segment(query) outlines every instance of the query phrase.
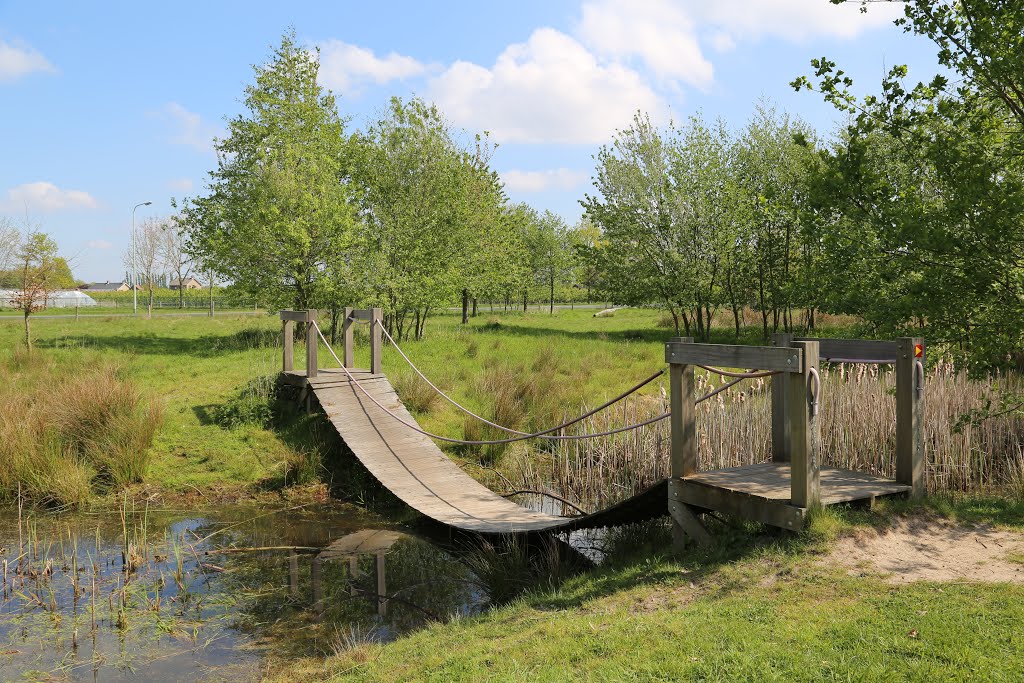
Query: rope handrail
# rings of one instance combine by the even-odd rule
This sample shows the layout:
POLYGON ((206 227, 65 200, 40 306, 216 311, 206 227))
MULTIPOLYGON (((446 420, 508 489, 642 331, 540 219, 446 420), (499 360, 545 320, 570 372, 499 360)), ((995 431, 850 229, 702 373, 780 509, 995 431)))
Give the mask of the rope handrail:
POLYGON ((745 372, 734 372, 711 366, 697 364, 696 366, 707 371, 721 376, 745 379, 763 378, 780 374, 780 371, 761 371, 756 369, 745 372))
MULTIPOLYGON (((626 394, 561 426, 535 433, 527 433, 506 439, 486 440, 472 440, 456 439, 434 434, 406 421, 382 404, 365 389, 344 364, 330 345, 316 321, 311 321, 311 325, 316 329, 321 340, 350 381, 356 387, 379 408, 399 423, 416 432, 433 439, 460 445, 498 445, 512 443, 540 437, 556 440, 578 440, 608 436, 644 427, 670 417, 672 411, 667 411, 641 422, 601 432, 578 435, 549 435, 550 432, 578 422, 626 396, 664 372, 660 372, 626 394)), ((734 373, 740 376, 697 399, 694 404, 701 403, 730 388, 743 380, 777 373, 763 373, 756 370, 750 373, 734 373)))
MULTIPOLYGON (((335 360, 348 377, 351 383, 356 387, 379 408, 402 425, 425 436, 449 443, 464 445, 497 445, 517 442, 543 435, 550 430, 539 433, 522 435, 506 439, 486 440, 472 440, 456 439, 435 434, 426 431, 414 424, 407 422, 382 404, 365 389, 362 385, 344 365, 324 336, 316 321, 310 322, 335 360)), ((560 435, 547 437, 554 440, 579 440, 607 436, 645 426, 669 417, 670 412, 666 412, 653 418, 634 424, 602 432, 579 435, 560 435)))
POLYGON ((403 351, 382 324, 381 330, 396 350, 418 376, 425 382, 438 394, 454 406, 468 415, 490 426, 512 434, 523 436, 533 436, 541 438, 554 439, 560 438, 549 434, 577 423, 624 399, 664 374, 664 370, 660 370, 636 385, 594 409, 574 419, 557 426, 533 434, 509 428, 491 421, 473 412, 450 397, 427 378, 403 351))

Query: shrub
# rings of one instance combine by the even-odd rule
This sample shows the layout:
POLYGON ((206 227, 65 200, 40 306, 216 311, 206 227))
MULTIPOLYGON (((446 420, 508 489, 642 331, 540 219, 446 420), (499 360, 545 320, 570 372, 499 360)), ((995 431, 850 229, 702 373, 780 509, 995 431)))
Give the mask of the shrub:
POLYGON ((95 356, 83 355, 73 364, 59 366, 37 351, 31 361, 16 354, 6 363, 0 365, 0 458, 5 464, 0 470, 0 499, 13 500, 20 494, 27 501, 46 505, 77 506, 86 502, 93 493, 142 481, 149 463, 149 448, 162 419, 161 405, 144 395, 129 381, 122 377, 117 367, 95 356))
POLYGON ((423 414, 429 412, 441 396, 417 374, 410 372, 396 376, 394 383, 394 387, 403 404, 413 412, 423 414))
POLYGON ((239 391, 224 402, 211 410, 211 417, 215 423, 227 429, 232 429, 248 426, 267 428, 271 426, 274 416, 274 407, 277 396, 275 379, 271 376, 261 375, 251 380, 239 391))

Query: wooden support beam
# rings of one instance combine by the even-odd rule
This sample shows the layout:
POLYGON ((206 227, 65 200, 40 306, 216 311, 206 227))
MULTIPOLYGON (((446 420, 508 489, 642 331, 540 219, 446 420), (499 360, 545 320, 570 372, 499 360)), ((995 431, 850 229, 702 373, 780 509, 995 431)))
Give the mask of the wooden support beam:
POLYGON ((350 369, 354 367, 354 328, 353 315, 354 309, 351 307, 345 307, 344 311, 343 334, 343 366, 350 369))
POLYGON ((816 404, 820 406, 822 389, 818 369, 818 342, 814 341, 793 342, 796 348, 802 351, 804 372, 790 374, 788 378, 788 404, 791 446, 790 454, 791 470, 791 504, 796 507, 807 508, 820 504, 820 423, 816 404))
POLYGON ((891 364, 896 362, 898 353, 897 342, 889 340, 823 339, 803 337, 795 337, 792 341, 818 341, 820 359, 829 362, 846 362, 880 364, 891 364))
MULTIPOLYGON (((771 447, 772 460, 776 462, 788 462, 790 455, 790 432, 787 405, 787 375, 776 375, 771 378, 771 447)), ((772 335, 772 345, 781 348, 790 347, 793 340, 793 335, 789 333, 777 333, 772 335)))
POLYGON ((294 370, 294 322, 286 318, 283 322, 283 372, 290 372, 294 370))
POLYGON ((925 494, 925 467, 923 449, 923 408, 925 347, 923 338, 907 338, 897 339, 899 351, 896 361, 896 479, 898 483, 911 486, 911 497, 919 497, 925 494))
POLYGON ((313 327, 312 323, 316 322, 317 312, 314 308, 306 311, 307 315, 306 340, 307 351, 306 372, 307 378, 315 378, 318 374, 318 361, 319 335, 313 327))
POLYGON ((382 373, 382 331, 381 326, 383 319, 383 315, 382 308, 371 308, 370 353, 371 357, 370 366, 371 373, 376 374, 382 373))
POLYGON ((281 320, 297 322, 309 322, 309 316, 310 311, 304 310, 283 310, 279 312, 281 320))
POLYGON ((785 529, 796 531, 802 529, 805 509, 787 504, 783 501, 769 500, 761 496, 749 495, 689 479, 670 481, 670 497, 673 492, 678 492, 678 500, 693 508, 718 511, 785 529), (672 483, 676 488, 672 490, 672 483))
POLYGON ((755 346, 682 343, 671 340, 666 344, 666 363, 699 364, 733 368, 754 369, 798 373, 802 371, 800 354, 796 349, 755 346))
POLYGON ((669 491, 668 509, 673 522, 673 543, 678 548, 684 547, 688 540, 700 545, 705 545, 711 542, 711 536, 701 520, 698 512, 681 500, 679 490, 682 485, 680 480, 673 479, 669 481, 668 493, 669 491))

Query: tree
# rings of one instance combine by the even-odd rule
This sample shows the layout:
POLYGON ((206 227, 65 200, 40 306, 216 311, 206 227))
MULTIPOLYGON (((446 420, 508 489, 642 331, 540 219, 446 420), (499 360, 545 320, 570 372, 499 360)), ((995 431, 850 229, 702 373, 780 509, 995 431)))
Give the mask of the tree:
POLYGON ((185 235, 185 230, 178 216, 174 216, 161 224, 161 237, 158 243, 158 259, 171 273, 178 284, 179 308, 184 309, 184 281, 190 276, 192 268, 192 259, 186 250, 185 235))
POLYGON ((0 287, 13 287, 15 283, 14 266, 16 249, 19 238, 19 231, 13 222, 5 217, 0 217, 0 287))
POLYGON ((749 271, 753 279, 755 308, 761 313, 764 338, 781 327, 789 331, 794 329, 792 313, 797 298, 802 230, 807 201, 809 172, 813 165, 813 134, 805 124, 784 114, 779 115, 773 107, 761 104, 738 142, 737 157, 737 181, 742 204, 737 213, 746 223, 742 239, 749 250, 749 271))
POLYGON ((58 289, 62 269, 68 268, 66 262, 57 256, 57 245, 51 237, 37 228, 27 228, 15 243, 13 259, 18 278, 18 289, 12 298, 13 308, 22 312, 24 320, 25 339, 27 350, 32 351, 30 323, 31 314, 45 307, 54 290, 58 289))
POLYGON ((600 255, 599 251, 603 245, 603 240, 600 229, 591 222, 587 217, 583 216, 574 228, 569 231, 568 238, 570 246, 574 253, 573 260, 576 273, 574 279, 586 290, 586 303, 591 303, 593 296, 603 288, 603 274, 600 267, 600 255))
POLYGON ((852 79, 826 58, 814 60, 816 85, 804 76, 793 81, 797 90, 818 88, 827 100, 851 116, 841 143, 823 154, 824 172, 819 186, 820 212, 834 217, 844 213, 860 222, 857 227, 846 226, 852 242, 842 247, 859 255, 859 280, 884 284, 891 306, 866 309, 876 325, 890 331, 912 330, 954 344, 979 368, 1019 361, 1024 354, 1024 137, 1024 35, 1017 3, 911 1, 904 4, 905 16, 896 23, 935 42, 939 62, 959 76, 954 82, 944 74, 908 87, 906 66, 894 66, 882 81, 881 94, 857 98, 851 93, 852 79))
POLYGON ((530 268, 534 283, 543 287, 547 290, 549 302, 549 313, 553 313, 556 285, 561 282, 565 274, 571 270, 572 263, 568 240, 568 227, 564 220, 558 215, 546 210, 543 214, 537 215, 528 227, 526 242, 530 268))
POLYGON ((335 264, 350 258, 357 224, 355 188, 351 180, 352 148, 333 95, 318 85, 319 55, 297 44, 293 31, 285 34, 268 63, 255 68, 255 83, 246 88, 246 113, 231 119, 227 138, 216 141, 217 167, 210 175, 208 195, 184 200, 180 207, 180 223, 185 229, 188 254, 201 263, 204 272, 213 271, 250 296, 267 300, 272 305, 308 308, 323 300, 330 279, 322 276, 335 264))
MULTIPOLYGON (((125 255, 125 265, 141 278, 141 284, 146 287, 148 295, 147 316, 152 317, 154 298, 154 290, 163 267, 161 259, 162 250, 169 224, 166 220, 157 218, 148 218, 137 227, 133 238, 134 256, 131 250, 125 255)), ((132 278, 132 286, 140 286, 136 278, 132 278)))
MULTIPOLYGON (((500 186, 494 173, 487 167, 487 139, 477 137, 473 146, 460 144, 455 132, 435 107, 415 97, 408 102, 393 97, 384 115, 360 138, 361 155, 357 173, 364 204, 365 234, 360 243, 373 299, 385 309, 386 323, 399 340, 405 337, 410 327, 415 338, 422 338, 430 310, 448 304, 473 283, 475 263, 481 251, 481 235, 491 240, 500 222, 500 186)), ((490 258, 495 252, 488 244, 485 254, 490 258)))
POLYGON ((668 310, 679 334, 681 318, 688 335, 691 324, 689 313, 692 303, 689 275, 686 271, 673 208, 675 190, 672 178, 670 144, 645 114, 636 113, 631 127, 617 132, 612 143, 598 151, 595 184, 597 195, 589 195, 581 202, 588 218, 601 229, 606 245, 600 252, 600 267, 606 273, 608 292, 620 303, 643 305, 658 301, 668 310))

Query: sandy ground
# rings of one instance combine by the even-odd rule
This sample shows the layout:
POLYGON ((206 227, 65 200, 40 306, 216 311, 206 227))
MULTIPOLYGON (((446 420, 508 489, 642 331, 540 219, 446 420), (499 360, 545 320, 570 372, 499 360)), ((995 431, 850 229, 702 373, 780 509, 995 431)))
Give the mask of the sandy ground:
POLYGON ((880 573, 893 583, 917 581, 967 581, 1024 583, 1024 534, 985 527, 964 527, 948 521, 911 518, 897 521, 893 526, 882 532, 864 532, 839 541, 827 560, 848 568, 852 574, 880 573))

